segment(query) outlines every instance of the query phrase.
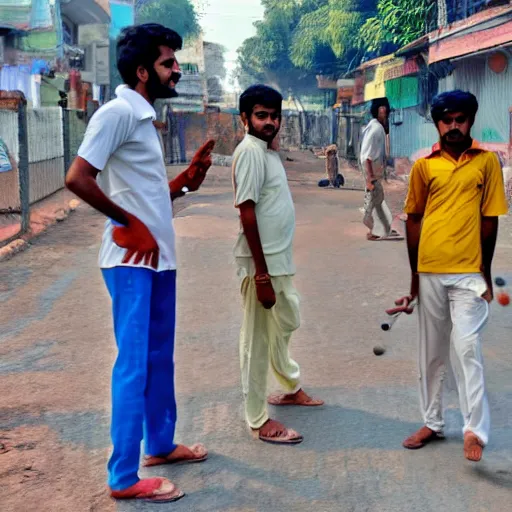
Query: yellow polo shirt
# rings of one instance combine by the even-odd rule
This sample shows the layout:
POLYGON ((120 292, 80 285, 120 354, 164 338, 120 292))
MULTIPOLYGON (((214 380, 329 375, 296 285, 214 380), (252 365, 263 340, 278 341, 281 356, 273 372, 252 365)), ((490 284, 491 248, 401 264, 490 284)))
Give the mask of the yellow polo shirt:
POLYGON ((503 175, 497 154, 481 149, 476 140, 470 149, 463 154, 458 162, 440 148, 439 143, 434 147, 431 155, 416 162, 411 172, 408 194, 405 205, 405 214, 424 214, 418 257, 418 273, 481 273, 482 258, 481 249, 481 217, 496 217, 507 213, 508 207, 503 179, 503 175))

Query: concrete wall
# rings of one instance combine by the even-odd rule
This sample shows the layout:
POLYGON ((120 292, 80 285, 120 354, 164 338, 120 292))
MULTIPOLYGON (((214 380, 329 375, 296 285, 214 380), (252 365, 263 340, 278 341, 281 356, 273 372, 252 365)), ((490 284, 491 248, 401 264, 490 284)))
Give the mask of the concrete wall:
MULTIPOLYGON (((195 152, 207 139, 211 138, 217 141, 215 153, 223 155, 231 155, 244 136, 245 132, 239 116, 228 113, 214 113, 175 112, 170 114, 167 120, 169 127, 169 131, 164 137, 164 146, 166 150, 166 163, 171 164, 183 163, 190 160, 195 152)), ((308 147, 328 146, 332 141, 332 115, 330 111, 326 113, 306 113, 300 114, 296 111, 284 111, 280 142, 283 150, 292 150, 308 147)))

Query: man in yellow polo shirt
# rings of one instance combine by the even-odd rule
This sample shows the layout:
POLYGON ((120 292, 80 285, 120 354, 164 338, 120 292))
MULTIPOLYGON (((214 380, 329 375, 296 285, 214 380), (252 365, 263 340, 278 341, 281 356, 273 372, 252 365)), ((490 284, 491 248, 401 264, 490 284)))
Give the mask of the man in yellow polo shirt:
POLYGON ((483 149, 471 138, 470 133, 478 108, 478 102, 473 94, 456 90, 441 94, 433 100, 432 117, 440 134, 440 141, 429 156, 416 162, 411 172, 409 189, 405 207, 407 215, 407 241, 412 275, 410 295, 399 300, 395 311, 401 310, 411 313, 410 301, 419 297, 419 345, 420 399, 425 426, 404 441, 404 447, 410 449, 421 448, 431 441, 441 438, 444 426, 442 403, 443 383, 452 370, 456 381, 464 424, 464 454, 467 459, 476 462, 481 459, 483 449, 488 441, 490 426, 490 413, 485 387, 481 341, 481 335, 489 315, 489 304, 493 298, 491 267, 498 231, 498 217, 507 213, 507 204, 501 167, 496 155, 483 149))

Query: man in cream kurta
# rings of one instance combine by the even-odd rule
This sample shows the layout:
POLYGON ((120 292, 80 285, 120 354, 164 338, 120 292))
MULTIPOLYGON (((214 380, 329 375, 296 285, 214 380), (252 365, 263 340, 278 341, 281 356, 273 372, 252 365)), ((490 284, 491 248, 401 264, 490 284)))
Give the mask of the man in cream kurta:
POLYGON ((272 405, 321 405, 322 401, 314 401, 301 390, 299 365, 289 356, 289 346, 291 335, 300 325, 299 296, 293 285, 292 278, 296 271, 293 259, 293 242, 295 231, 295 210, 285 171, 278 152, 270 148, 272 141, 266 140, 265 131, 270 132, 269 124, 274 125, 277 134, 280 124, 280 108, 265 108, 275 106, 270 99, 265 105, 265 98, 272 98, 279 93, 263 86, 254 86, 241 99, 241 111, 244 115, 244 99, 254 99, 244 119, 249 132, 234 153, 233 170, 233 183, 235 195, 235 206, 241 210, 241 226, 234 252, 241 282, 244 310, 244 317, 240 341, 241 372, 247 422, 254 432, 259 432, 260 440, 276 443, 300 442, 303 437, 270 420, 267 410, 267 381, 269 365, 286 394, 268 398, 272 405), (258 268, 246 231, 250 227, 244 217, 244 207, 247 203, 256 216, 253 226, 259 236, 266 266, 265 276, 258 268), (275 304, 264 304, 257 289, 265 277, 270 290, 275 292, 275 304), (256 117, 250 122, 254 112, 256 117), (259 124, 263 128, 258 132, 259 124))

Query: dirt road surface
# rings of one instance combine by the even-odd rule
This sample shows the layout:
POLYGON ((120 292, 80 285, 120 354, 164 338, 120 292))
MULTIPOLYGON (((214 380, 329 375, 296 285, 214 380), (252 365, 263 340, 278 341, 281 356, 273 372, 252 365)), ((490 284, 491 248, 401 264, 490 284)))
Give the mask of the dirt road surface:
MULTIPOLYGON (((413 453, 400 448, 403 439, 421 425, 417 392, 416 347, 416 318, 403 318, 388 335, 379 329, 384 310, 398 294, 405 292, 409 281, 405 243, 367 243, 361 217, 362 192, 319 189, 309 179, 291 181, 297 209, 296 283, 302 295, 303 324, 293 341, 293 356, 301 363, 304 387, 327 402, 319 410, 273 409, 273 416, 303 433, 306 441, 298 447, 274 447, 252 440, 244 427, 239 379, 238 338, 241 314, 237 280, 231 251, 238 225, 230 190, 229 169, 215 169, 202 191, 177 205, 179 284, 176 377, 179 405, 178 442, 204 442, 212 452, 209 461, 199 465, 144 470, 140 474, 168 476, 188 494, 179 503, 157 506, 138 503, 113 503, 105 492, 106 464, 110 451, 109 430, 110 373, 115 354, 109 301, 96 262, 104 219, 86 207, 80 207, 69 219, 35 241, 29 250, 0 265, 0 363, 1 409, 0 471, 2 486, 1 509, 6 512, 108 512, 112 511, 333 512, 505 512, 512 501, 512 309, 494 305, 484 344, 489 392, 492 408, 492 436, 483 462, 474 466, 464 460, 461 441, 461 422, 455 395, 446 396, 447 440, 413 453), (371 349, 381 343, 388 349, 383 357, 375 357, 371 349)), ((502 232, 496 256, 496 273, 512 281, 512 243, 506 227, 502 232)))

